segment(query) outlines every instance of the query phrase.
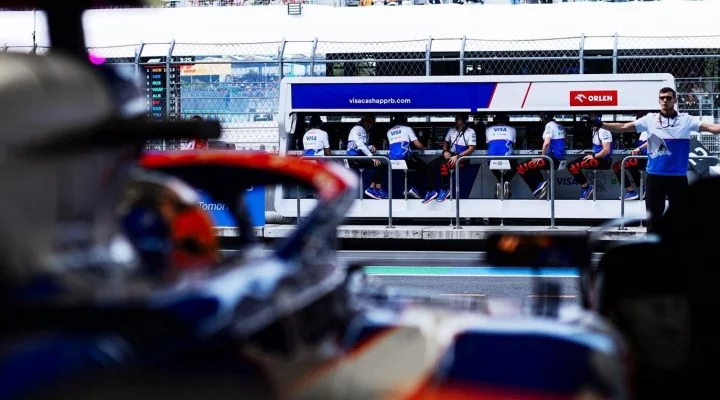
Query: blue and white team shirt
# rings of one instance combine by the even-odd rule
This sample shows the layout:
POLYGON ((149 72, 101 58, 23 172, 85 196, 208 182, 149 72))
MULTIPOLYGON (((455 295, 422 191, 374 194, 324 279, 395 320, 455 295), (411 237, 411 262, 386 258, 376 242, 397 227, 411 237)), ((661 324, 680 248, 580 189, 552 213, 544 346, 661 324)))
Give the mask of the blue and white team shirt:
POLYGON ((488 155, 493 156, 512 155, 514 143, 516 142, 516 129, 508 126, 499 124, 487 128, 485 132, 487 145, 488 145, 488 155))
POLYGON ((329 141, 327 132, 320 129, 314 128, 309 130, 305 133, 303 137, 303 141, 304 155, 308 156, 319 155, 324 155, 324 149, 329 147, 329 141))
POLYGON ((634 122, 635 127, 638 132, 647 131, 648 144, 647 149, 648 157, 647 174, 675 176, 685 176, 687 173, 691 132, 700 130, 701 119, 680 112, 673 117, 668 118, 658 113, 650 113, 634 122))
MULTIPOLYGON (((647 138, 648 136, 646 131, 642 131, 636 143, 636 148, 640 148, 641 146, 647 142, 647 138)), ((647 147, 641 149, 639 154, 642 155, 647 155, 647 147)))
POLYGON ((550 139, 550 143, 547 155, 551 156, 559 160, 565 159, 566 147, 566 132, 564 127, 555 121, 551 121, 546 124, 543 134, 543 139, 550 139))
POLYGON ((387 136, 389 145, 389 158, 392 160, 404 160, 410 155, 410 144, 418 139, 412 128, 401 125, 396 125, 387 132, 387 136))
MULTIPOLYGON (((599 128, 594 130, 593 135, 592 141, 593 147, 593 152, 596 154, 603 150, 603 143, 612 143, 612 136, 611 132, 605 129, 599 128)), ((612 146, 610 146, 610 150, 608 154, 600 158, 610 158, 613 151, 612 146)))
POLYGON ((459 154, 461 153, 471 146, 476 146, 476 132, 471 128, 467 127, 459 132, 456 128, 450 128, 446 134, 445 141, 451 144, 450 150, 452 153, 459 154))
POLYGON ((346 154, 349 156, 370 156, 373 154, 370 150, 367 145, 369 141, 369 136, 367 132, 362 125, 355 125, 351 130, 348 137, 347 150, 346 154))

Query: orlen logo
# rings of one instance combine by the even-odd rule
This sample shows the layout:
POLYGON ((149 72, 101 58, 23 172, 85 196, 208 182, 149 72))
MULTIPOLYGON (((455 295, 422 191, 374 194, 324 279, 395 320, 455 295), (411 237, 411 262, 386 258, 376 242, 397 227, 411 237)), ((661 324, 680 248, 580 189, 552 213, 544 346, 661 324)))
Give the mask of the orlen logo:
POLYGON ((570 106, 618 106, 618 97, 617 90, 589 90, 587 91, 570 91, 570 106))

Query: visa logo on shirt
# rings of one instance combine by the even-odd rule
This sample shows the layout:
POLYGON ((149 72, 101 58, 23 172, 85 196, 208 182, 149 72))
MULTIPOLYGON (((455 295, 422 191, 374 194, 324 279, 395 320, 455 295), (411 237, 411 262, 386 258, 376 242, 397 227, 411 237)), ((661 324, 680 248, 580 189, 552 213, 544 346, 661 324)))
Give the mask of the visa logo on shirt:
POLYGON ((317 140, 318 139, 314 136, 307 136, 307 139, 313 141, 317 140))

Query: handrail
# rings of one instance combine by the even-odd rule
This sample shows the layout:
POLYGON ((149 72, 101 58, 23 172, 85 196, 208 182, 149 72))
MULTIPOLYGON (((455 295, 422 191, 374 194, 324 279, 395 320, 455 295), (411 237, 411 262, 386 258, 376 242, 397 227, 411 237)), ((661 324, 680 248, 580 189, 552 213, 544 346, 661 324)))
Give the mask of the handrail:
POLYGON ((456 220, 455 229, 462 229, 460 225, 460 174, 460 161, 466 159, 486 159, 490 160, 495 159, 529 159, 542 158, 548 160, 550 165, 550 201, 551 205, 550 214, 550 229, 558 229, 555 225, 555 171, 554 161, 550 156, 544 155, 525 155, 481 156, 471 156, 460 156, 456 162, 455 169, 456 213, 456 220))
MULTIPOLYGON (((354 160, 361 160, 376 159, 380 160, 387 165, 388 173, 388 178, 387 182, 388 188, 388 224, 387 228, 393 228, 392 205, 392 167, 390 159, 384 156, 339 156, 335 155, 327 156, 321 155, 323 156, 304 156, 300 157, 301 161, 303 159, 326 160, 331 159, 354 160)), ((300 219, 300 202, 299 191, 296 195, 297 199, 298 214, 297 218, 300 219)), ((360 182, 360 186, 362 187, 363 182, 360 182)))
MULTIPOLYGON (((619 230, 628 230, 625 226, 624 220, 625 210, 625 197, 623 192, 626 186, 625 183, 625 164, 627 160, 632 159, 646 159, 649 157, 646 155, 631 155, 623 158, 620 167, 620 172, 621 176, 620 183, 620 196, 621 204, 620 223, 619 230)), ((716 159, 720 164, 720 157, 716 156, 697 156, 691 155, 688 159, 716 159)))

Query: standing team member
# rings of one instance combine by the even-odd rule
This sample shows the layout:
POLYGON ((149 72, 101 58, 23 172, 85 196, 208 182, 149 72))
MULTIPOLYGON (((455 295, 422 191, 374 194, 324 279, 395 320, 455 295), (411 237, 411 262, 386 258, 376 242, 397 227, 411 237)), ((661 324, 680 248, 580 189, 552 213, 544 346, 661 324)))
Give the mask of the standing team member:
MULTIPOLYGON (((634 189, 633 180, 636 187, 640 186, 640 173, 646 169, 647 163, 647 159, 642 159, 634 158, 626 161, 625 166, 625 171, 629 173, 632 179, 632 180, 626 180, 626 192, 623 197, 627 200, 639 200, 639 193, 634 189)), ((632 149, 631 154, 634 155, 642 155, 647 156, 647 132, 643 131, 640 135, 636 143, 636 147, 632 149)), ((612 168, 619 182, 621 181, 621 167, 622 159, 613 164, 612 168)), ((646 191, 644 188, 643 193, 643 200, 645 197, 646 191)))
POLYGON ((322 121, 320 117, 316 115, 311 117, 309 125, 311 129, 306 132, 303 137, 303 143, 304 155, 309 156, 321 155, 328 156, 332 155, 329 143, 328 133, 321 129, 322 121))
POLYGON ((572 161, 567 165, 567 169, 581 187, 580 200, 585 200, 589 199, 595 187, 589 184, 582 170, 585 169, 593 170, 610 169, 612 162, 612 135, 610 131, 593 126, 591 126, 593 136, 592 141, 593 146, 592 153, 572 161))
MULTIPOLYGON (((555 169, 558 169, 561 161, 565 159, 566 149, 566 133, 565 129, 562 125, 555 121, 553 115, 541 114, 541 121, 546 123, 543 134, 543 142, 541 154, 549 156, 553 160, 555 169)), ((519 164, 517 170, 518 174, 522 177, 530 189, 534 197, 538 199, 544 198, 547 193, 547 186, 548 182, 543 178, 541 170, 549 170, 550 166, 546 159, 542 158, 536 158, 519 164)))
POLYGON ((699 118, 675 111, 677 95, 674 89, 665 87, 659 90, 660 113, 650 113, 632 122, 624 123, 604 123, 598 118, 592 121, 598 127, 602 127, 613 132, 640 132, 647 131, 648 138, 647 153, 648 151, 646 209, 649 214, 648 233, 659 233, 663 230, 661 224, 666 198, 669 203, 669 207, 679 222, 683 222, 687 213, 688 202, 687 198, 688 186, 687 173, 689 158, 690 137, 692 131, 702 131, 720 135, 720 124, 702 122, 699 118))
MULTIPOLYGON (((369 141, 369 136, 368 131, 374 126, 375 118, 373 115, 367 114, 351 129, 348 138, 346 155, 351 156, 372 156, 376 150, 374 146, 368 145, 369 141)), ((349 160, 349 164, 352 168, 357 170, 363 168, 371 175, 371 182, 368 188, 363 193, 372 199, 388 199, 388 193, 382 189, 382 180, 383 174, 379 169, 382 164, 379 159, 369 159, 365 160, 349 160)))
MULTIPOLYGON (((509 120, 508 115, 500 114, 495 116, 494 121, 494 125, 486 129, 485 133, 488 150, 487 154, 490 156, 497 156, 512 155, 516 138, 516 129, 509 126, 509 120)), ((516 174, 517 162, 514 160, 509 160, 511 170, 490 170, 499 182, 496 185, 496 198, 500 198, 500 191, 502 190, 506 199, 510 197, 509 183, 516 174), (503 177, 504 183, 502 189, 500 186, 501 175, 503 177)))
POLYGON ((408 190, 408 195, 417 199, 422 199, 421 194, 425 192, 425 185, 422 180, 426 175, 426 167, 424 162, 411 152, 410 144, 414 145, 418 150, 424 150, 425 146, 420 142, 412 129, 406 125, 408 119, 403 115, 397 115, 393 117, 394 126, 387 132, 387 137, 389 145, 389 158, 392 160, 405 160, 408 168, 416 171, 413 187, 408 190))
POLYGON ((429 189, 424 198, 423 205, 435 199, 439 202, 446 200, 449 196, 450 192, 448 181, 449 171, 455 168, 457 162, 460 157, 471 155, 474 151, 476 147, 476 132, 471 128, 467 126, 468 114, 457 114, 455 119, 456 127, 449 129, 443 143, 443 150, 442 155, 429 163, 427 168, 429 189))

